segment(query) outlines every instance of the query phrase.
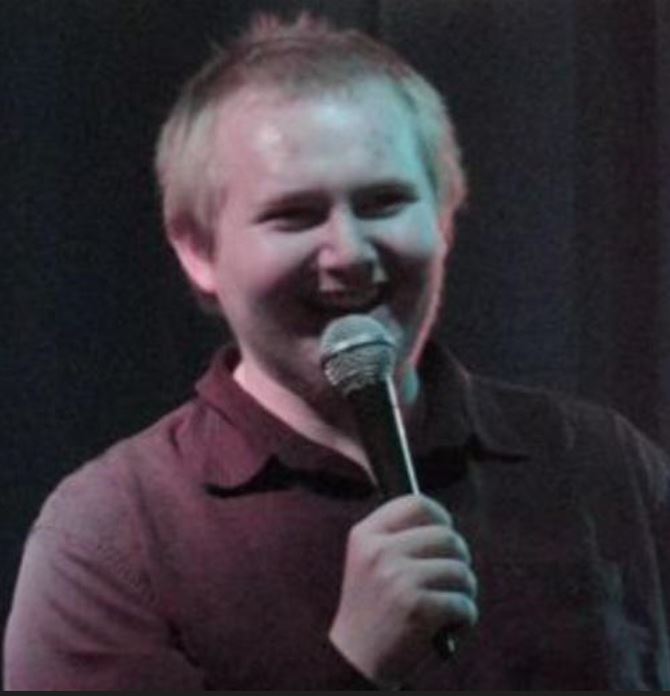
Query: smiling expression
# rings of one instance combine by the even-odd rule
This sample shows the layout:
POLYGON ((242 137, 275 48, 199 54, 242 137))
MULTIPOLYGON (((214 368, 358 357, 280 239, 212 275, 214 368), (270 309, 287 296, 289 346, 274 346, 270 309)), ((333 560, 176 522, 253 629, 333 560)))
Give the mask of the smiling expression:
POLYGON ((202 290, 216 296, 241 349, 243 362, 297 393, 315 396, 326 384, 319 366, 319 338, 330 320, 352 312, 367 313, 383 323, 398 342, 400 365, 406 368, 415 362, 434 318, 441 291, 447 244, 439 208, 420 154, 410 114, 387 85, 368 82, 352 90, 289 98, 278 93, 244 88, 227 102, 219 120, 213 146, 220 152, 222 203, 214 228, 215 242, 213 255, 184 263, 184 253, 178 254, 192 279, 202 290))

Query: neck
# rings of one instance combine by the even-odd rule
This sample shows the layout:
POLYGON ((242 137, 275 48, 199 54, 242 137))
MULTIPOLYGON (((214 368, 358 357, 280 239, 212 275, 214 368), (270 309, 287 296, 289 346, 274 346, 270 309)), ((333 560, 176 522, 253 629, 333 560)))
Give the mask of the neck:
MULTIPOLYGON (((355 423, 346 402, 332 388, 325 391, 326 396, 316 404, 311 403, 273 378, 252 362, 243 359, 233 373, 234 380, 267 410, 305 437, 336 451, 360 465, 374 479, 365 451, 358 436, 355 423)), ((419 381, 416 372, 413 368, 399 375, 396 382, 399 405, 406 420, 411 416, 419 401, 419 381)))

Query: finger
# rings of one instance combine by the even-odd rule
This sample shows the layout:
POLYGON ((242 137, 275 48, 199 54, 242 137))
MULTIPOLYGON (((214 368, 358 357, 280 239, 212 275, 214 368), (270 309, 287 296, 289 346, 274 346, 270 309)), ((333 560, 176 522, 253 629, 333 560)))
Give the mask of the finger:
POLYGON ((477 605, 473 597, 462 592, 454 591, 426 590, 409 598, 405 603, 405 621, 416 630, 421 632, 429 639, 439 631, 444 631, 454 635, 463 633, 476 624, 479 616, 477 605))
POLYGON ((395 498, 385 503, 363 520, 359 525, 369 529, 374 532, 385 533, 391 533, 418 526, 437 524, 452 526, 451 516, 447 510, 436 501, 426 497, 412 494, 395 498))
POLYGON ((467 544, 462 536, 452 528, 442 525, 427 525, 394 532, 392 542, 397 553, 404 556, 414 558, 452 558, 471 564, 471 555, 467 544))
POLYGON ((433 633, 438 630, 447 630, 453 634, 457 634, 472 627, 477 623, 479 616, 477 604, 471 596, 462 592, 440 591, 436 590, 430 592, 426 599, 426 604, 429 608, 433 625, 433 633))
POLYGON ((414 575, 414 581, 420 587, 431 590, 462 593, 473 599, 477 596, 478 584, 476 576, 470 567, 465 563, 453 560, 432 559, 414 561, 405 571, 414 575))

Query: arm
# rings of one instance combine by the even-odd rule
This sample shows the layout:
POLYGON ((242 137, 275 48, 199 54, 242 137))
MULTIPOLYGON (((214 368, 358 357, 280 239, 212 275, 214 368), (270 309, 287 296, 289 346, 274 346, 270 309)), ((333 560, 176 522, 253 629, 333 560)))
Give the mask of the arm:
POLYGON ((17 583, 13 605, 5 636, 5 690, 202 690, 202 675, 182 651, 166 620, 162 618, 148 587, 116 552, 102 547, 89 546, 56 529, 38 525, 28 540, 17 583))

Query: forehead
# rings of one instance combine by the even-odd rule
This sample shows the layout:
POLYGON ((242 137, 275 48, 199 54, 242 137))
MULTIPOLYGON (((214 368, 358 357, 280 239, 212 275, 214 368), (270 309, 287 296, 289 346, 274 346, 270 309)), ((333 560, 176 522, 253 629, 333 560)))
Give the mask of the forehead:
POLYGON ((418 156, 418 146, 413 119, 407 107, 389 85, 369 82, 355 87, 311 95, 288 96, 273 90, 245 88, 222 104, 217 122, 215 141, 216 158, 221 164, 223 176, 227 172, 238 178, 242 169, 271 177, 310 177, 358 175, 370 176, 370 169, 404 169, 409 174, 416 169, 423 169, 418 156))

